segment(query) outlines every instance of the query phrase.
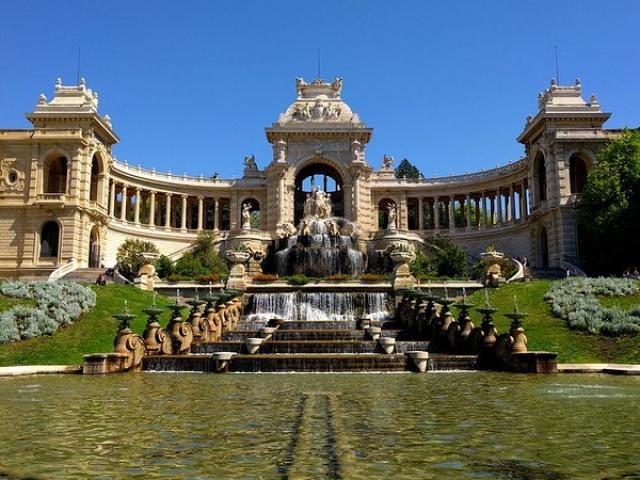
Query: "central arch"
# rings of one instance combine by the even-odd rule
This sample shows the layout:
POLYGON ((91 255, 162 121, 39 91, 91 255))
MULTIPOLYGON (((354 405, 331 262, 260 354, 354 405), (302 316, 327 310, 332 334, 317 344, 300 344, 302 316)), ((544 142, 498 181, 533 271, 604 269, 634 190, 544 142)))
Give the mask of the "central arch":
POLYGON ((313 163, 302 168, 298 173, 295 178, 294 184, 295 188, 294 197, 294 221, 296 225, 303 217, 304 204, 308 194, 315 189, 319 189, 331 195, 332 208, 333 216, 340 217, 344 217, 344 206, 343 179, 339 172, 333 167, 325 163, 313 163))

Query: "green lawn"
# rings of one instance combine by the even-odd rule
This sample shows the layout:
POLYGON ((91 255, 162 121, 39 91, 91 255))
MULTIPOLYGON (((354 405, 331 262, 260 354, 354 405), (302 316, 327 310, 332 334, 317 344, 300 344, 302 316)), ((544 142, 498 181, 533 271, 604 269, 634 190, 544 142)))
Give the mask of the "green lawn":
MULTIPOLYGON (((528 283, 522 283, 506 285, 498 289, 490 291, 490 303, 499 310, 494 316, 496 327, 500 333, 507 333, 510 321, 502 315, 513 310, 514 295, 516 294, 520 310, 529 314, 523 322, 527 337, 529 350, 558 351, 559 361, 565 363, 600 363, 604 362, 621 363, 640 363, 640 336, 612 338, 569 329, 564 320, 552 316, 548 304, 544 302, 543 297, 550 285, 551 281, 535 281, 528 283)), ((640 295, 625 297, 610 297, 601 300, 605 306, 616 303, 624 308, 628 308, 632 305, 640 304, 640 295)), ((484 303, 484 292, 476 292, 469 300, 477 304, 484 303)), ((472 318, 475 324, 479 325, 481 315, 472 311, 472 318)))
MULTIPOLYGON (((111 285, 100 287, 92 286, 97 295, 97 306, 73 324, 59 330, 52 336, 45 336, 13 343, 0 345, 0 366, 17 365, 82 364, 84 353, 108 352, 113 350, 113 340, 117 331, 118 321, 112 318, 113 313, 119 313, 123 310, 124 300, 128 301, 129 310, 138 317, 131 325, 134 332, 142 334, 146 323, 146 316, 140 311, 152 303, 152 294, 129 286, 111 285)), ((9 308, 14 299, 3 297, 0 302, 0 309, 9 308)), ((164 297, 157 296, 156 303, 160 306, 166 306, 170 301, 164 297)), ((168 310, 161 316, 160 320, 163 326, 168 323, 170 314, 168 310)))
MULTIPOLYGON (((495 324, 500 333, 507 332, 510 322, 502 315, 513 309, 513 299, 516 294, 520 309, 530 315, 523 322, 531 350, 558 351, 560 362, 591 362, 640 363, 640 336, 611 338, 568 329, 564 321, 551 316, 548 305, 543 301, 543 296, 550 286, 550 281, 535 281, 530 283, 511 284, 490 291, 490 302, 499 310, 495 316, 495 324)), ((112 351, 112 343, 119 323, 111 315, 122 311, 124 300, 128 301, 129 308, 137 317, 132 326, 134 332, 142 334, 147 319, 140 311, 151 303, 152 294, 127 286, 111 285, 107 287, 93 287, 97 294, 97 306, 74 324, 59 330, 56 334, 10 344, 0 345, 0 366, 38 364, 81 364, 83 353, 105 352, 112 351)), ((607 306, 616 303, 625 308, 640 303, 640 295, 627 297, 607 298, 602 300, 607 306)), ((23 301, 0 296, 0 312, 23 301)), ((477 292, 468 299, 478 305, 484 302, 484 292, 477 292)), ((157 296, 158 306, 165 306, 170 302, 166 298, 157 296)), ((480 326, 480 315, 472 310, 472 319, 476 325, 480 326)), ((169 310, 160 319, 162 326, 169 322, 169 310)))

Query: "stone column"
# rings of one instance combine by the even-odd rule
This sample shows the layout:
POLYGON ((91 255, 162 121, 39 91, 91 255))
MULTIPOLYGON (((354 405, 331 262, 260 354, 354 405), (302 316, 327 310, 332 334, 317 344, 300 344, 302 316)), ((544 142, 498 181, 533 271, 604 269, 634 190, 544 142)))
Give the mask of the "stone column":
POLYGON ((149 220, 148 224, 153 227, 155 224, 155 208, 156 192, 151 190, 150 195, 150 205, 149 216, 149 220))
POLYGON ((214 201, 214 231, 218 231, 219 229, 219 200, 217 196, 214 201))
POLYGON ((204 202, 204 197, 202 196, 198 196, 198 219, 197 230, 200 231, 203 229, 203 224, 204 202))
POLYGON ((475 210, 475 217, 474 222, 476 227, 479 227, 481 224, 481 214, 480 203, 480 199, 476 197, 474 200, 475 210))
POLYGON ((465 216, 466 225, 466 229, 469 230, 471 226, 471 220, 470 222, 471 217, 470 212, 471 214, 471 194, 467 193, 466 197, 465 216))
POLYGON ((134 223, 139 224, 140 222, 140 213, 141 193, 141 189, 137 187, 136 188, 136 201, 134 213, 134 223))
POLYGON ((496 197, 497 205, 496 204, 497 214, 497 220, 498 224, 502 224, 503 222, 502 201, 502 194, 500 188, 497 189, 496 197))
POLYGON ((111 184, 110 194, 109 211, 109 216, 114 218, 115 208, 116 185, 115 181, 114 180, 111 184))
POLYGON ((516 213, 515 205, 515 201, 513 185, 511 184, 509 188, 509 197, 508 201, 509 203, 507 213, 507 221, 510 222, 515 221, 515 211, 516 213))
POLYGON ((182 231, 186 231, 187 227, 187 206, 188 196, 186 195, 182 195, 182 199, 181 218, 181 229, 182 231))
POLYGON ((520 219, 523 220, 528 216, 527 212, 526 197, 526 188, 524 182, 521 184, 520 205, 520 219))
POLYGON ((434 230, 439 231, 440 215, 440 209, 439 200, 438 196, 435 196, 433 205, 434 211, 434 230))
POLYGON ((487 191, 483 190, 481 196, 481 205, 482 203, 481 215, 479 223, 479 226, 482 228, 485 224, 486 219, 487 215, 486 200, 486 192, 487 191))
POLYGON ((422 230, 424 229, 423 220, 423 198, 419 196, 418 201, 418 230, 422 230))
POLYGON ((449 198, 448 210, 449 220, 449 230, 455 230, 456 225, 455 224, 455 220, 454 201, 454 197, 452 194, 449 198))
POLYGON ((495 226, 497 222, 497 214, 496 210, 497 196, 497 191, 495 195, 494 193, 490 198, 490 207, 491 221, 491 225, 495 226))
POLYGON ((170 193, 165 193, 165 207, 166 205, 165 212, 165 229, 169 230, 171 227, 171 214, 172 194, 170 193))
POLYGON ((125 222, 126 218, 127 198, 127 186, 125 183, 122 188, 122 199, 121 203, 120 220, 125 222))

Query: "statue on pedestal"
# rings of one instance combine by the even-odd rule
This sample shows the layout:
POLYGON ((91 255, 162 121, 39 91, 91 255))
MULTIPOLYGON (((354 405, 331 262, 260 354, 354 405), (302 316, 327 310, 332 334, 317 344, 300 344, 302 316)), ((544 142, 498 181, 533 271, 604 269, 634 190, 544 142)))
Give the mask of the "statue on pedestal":
POLYGON ((242 211, 241 215, 242 219, 242 230, 250 230, 251 228, 251 213, 252 207, 250 203, 244 203, 242 206, 242 211))

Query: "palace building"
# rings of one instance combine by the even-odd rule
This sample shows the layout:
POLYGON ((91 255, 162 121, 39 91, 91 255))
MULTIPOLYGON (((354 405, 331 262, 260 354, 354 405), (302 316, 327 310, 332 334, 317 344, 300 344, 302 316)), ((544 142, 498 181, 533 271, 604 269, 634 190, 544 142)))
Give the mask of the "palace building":
POLYGON ((585 102, 579 80, 570 86, 552 85, 538 96, 538 112, 528 118, 517 140, 526 147, 523 158, 497 168, 470 174, 431 178, 395 178, 393 158, 368 159, 366 151, 373 132, 342 98, 342 80, 306 82, 298 78, 294 101, 265 132, 274 154, 264 169, 259 169, 253 157, 245 158, 242 177, 234 179, 179 175, 140 168, 114 158, 111 147, 120 141, 108 116, 99 114, 97 94, 85 85, 67 86, 58 78, 52 100, 41 95, 33 113, 26 114, 33 129, 0 129, 0 275, 18 277, 46 276, 60 267, 78 268, 114 265, 118 246, 129 237, 152 241, 162 253, 176 258, 189 249, 201 231, 211 232, 220 244, 240 238, 265 251, 276 240, 294 232, 304 215, 305 201, 318 190, 330 203, 333 216, 343 218, 357 230, 357 248, 366 254, 380 248, 388 239, 401 238, 419 245, 429 234, 447 235, 475 256, 490 246, 513 256, 527 256, 533 266, 552 267, 580 266, 582 260, 574 207, 599 150, 621 131, 602 128, 610 114, 602 111, 595 95, 585 102))

